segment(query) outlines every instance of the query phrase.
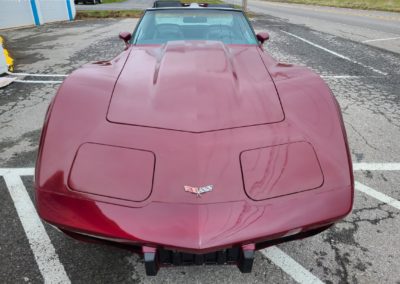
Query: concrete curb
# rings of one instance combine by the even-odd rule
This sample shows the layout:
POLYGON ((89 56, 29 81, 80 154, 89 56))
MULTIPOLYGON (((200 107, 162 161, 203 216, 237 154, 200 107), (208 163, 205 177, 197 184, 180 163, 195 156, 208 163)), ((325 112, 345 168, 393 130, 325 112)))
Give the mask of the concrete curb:
POLYGON ((12 72, 14 69, 14 60, 11 56, 9 52, 5 47, 5 41, 3 37, 1 35, 0 38, 0 74, 6 73, 7 71, 12 72))

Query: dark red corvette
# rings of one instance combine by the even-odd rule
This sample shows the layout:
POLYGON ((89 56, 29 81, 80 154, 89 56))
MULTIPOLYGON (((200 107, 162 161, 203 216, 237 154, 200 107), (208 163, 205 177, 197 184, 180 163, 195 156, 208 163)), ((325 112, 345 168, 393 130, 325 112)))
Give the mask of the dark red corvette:
POLYGON ((40 216, 69 235, 82 240, 112 243, 144 254, 147 274, 154 275, 160 265, 173 264, 236 263, 242 272, 250 272, 255 250, 286 241, 302 238, 321 232, 350 212, 353 200, 353 180, 350 156, 340 109, 330 90, 320 77, 306 68, 279 63, 263 51, 262 44, 269 36, 265 33, 256 35, 242 11, 228 8, 192 7, 148 9, 133 34, 123 33, 119 36, 127 42, 127 48, 113 60, 88 64, 72 73, 63 83, 49 108, 43 129, 36 169, 36 203, 40 216))

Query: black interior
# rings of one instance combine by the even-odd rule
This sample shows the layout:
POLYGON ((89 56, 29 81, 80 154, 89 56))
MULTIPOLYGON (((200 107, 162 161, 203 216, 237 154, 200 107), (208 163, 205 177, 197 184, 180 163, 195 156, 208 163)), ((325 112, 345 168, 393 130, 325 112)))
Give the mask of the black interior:
POLYGON ((217 40, 221 41, 225 40, 227 41, 232 40, 239 36, 231 27, 220 25, 188 25, 182 26, 174 24, 159 24, 154 26, 154 33, 147 38, 143 38, 142 40, 154 41, 152 39, 169 40, 217 40))

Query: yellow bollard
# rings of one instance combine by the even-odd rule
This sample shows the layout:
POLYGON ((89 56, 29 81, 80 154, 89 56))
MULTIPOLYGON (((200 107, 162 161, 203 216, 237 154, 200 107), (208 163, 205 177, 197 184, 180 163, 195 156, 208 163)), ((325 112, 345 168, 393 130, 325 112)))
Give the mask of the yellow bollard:
POLYGON ((6 60, 6 63, 8 67, 9 72, 13 72, 14 70, 14 60, 10 55, 10 54, 6 48, 5 49, 4 43, 4 39, 1 35, 0 37, 0 43, 3 47, 4 56, 6 60))

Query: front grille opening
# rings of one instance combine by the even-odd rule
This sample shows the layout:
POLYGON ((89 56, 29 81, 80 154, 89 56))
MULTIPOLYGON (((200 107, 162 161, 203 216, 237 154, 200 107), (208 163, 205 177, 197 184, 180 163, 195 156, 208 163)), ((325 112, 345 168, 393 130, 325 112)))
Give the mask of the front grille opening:
POLYGON ((194 254, 181 252, 171 251, 173 250, 160 249, 158 250, 159 264, 165 266, 172 265, 176 266, 181 265, 208 265, 219 264, 217 265, 226 264, 235 264, 239 261, 240 255, 240 248, 231 248, 223 250, 204 254, 194 254))

